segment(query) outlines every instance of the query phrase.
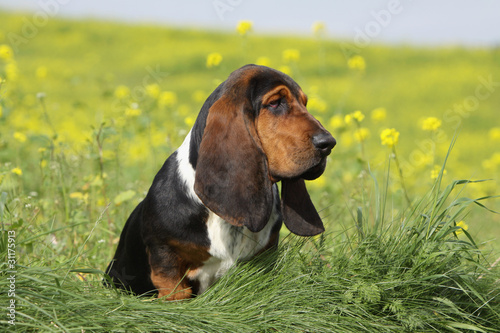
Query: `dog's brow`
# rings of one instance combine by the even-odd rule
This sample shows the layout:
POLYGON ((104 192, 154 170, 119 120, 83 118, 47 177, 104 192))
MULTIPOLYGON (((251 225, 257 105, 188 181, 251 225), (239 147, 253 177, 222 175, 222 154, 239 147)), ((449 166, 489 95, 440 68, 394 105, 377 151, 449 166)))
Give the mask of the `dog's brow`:
POLYGON ((273 96, 279 93, 283 90, 287 93, 285 94, 291 95, 289 88, 284 85, 278 85, 278 86, 272 89, 265 94, 264 95, 262 99, 263 103, 265 103, 273 96))

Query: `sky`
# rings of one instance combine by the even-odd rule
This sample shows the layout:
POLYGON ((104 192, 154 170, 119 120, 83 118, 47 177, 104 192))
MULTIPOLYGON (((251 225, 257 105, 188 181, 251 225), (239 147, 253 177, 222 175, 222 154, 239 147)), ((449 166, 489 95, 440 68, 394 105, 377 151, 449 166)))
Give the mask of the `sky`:
POLYGON ((139 23, 151 23, 169 26, 193 27, 222 30, 233 30, 239 20, 252 20, 255 33, 269 34, 310 35, 313 22, 321 21, 325 23, 328 37, 354 41, 361 43, 366 42, 439 46, 448 45, 483 46, 500 46, 500 0, 322 0, 190 0, 180 1, 162 0, 0 0, 0 9, 12 11, 23 11, 31 15, 44 13, 50 17, 92 18, 139 23))

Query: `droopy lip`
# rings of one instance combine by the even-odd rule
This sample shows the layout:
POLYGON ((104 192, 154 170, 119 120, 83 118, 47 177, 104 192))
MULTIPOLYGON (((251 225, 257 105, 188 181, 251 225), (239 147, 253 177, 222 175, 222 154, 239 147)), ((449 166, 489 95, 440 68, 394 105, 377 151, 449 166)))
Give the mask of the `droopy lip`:
POLYGON ((321 176, 323 173, 326 167, 326 160, 327 162, 326 156, 321 159, 319 163, 314 166, 301 175, 300 178, 302 178, 306 180, 313 180, 321 176))

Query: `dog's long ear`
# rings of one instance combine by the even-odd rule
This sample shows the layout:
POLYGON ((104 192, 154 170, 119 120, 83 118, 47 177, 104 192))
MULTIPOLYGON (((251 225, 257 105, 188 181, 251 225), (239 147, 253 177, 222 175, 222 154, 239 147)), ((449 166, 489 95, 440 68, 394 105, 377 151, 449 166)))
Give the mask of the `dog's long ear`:
POLYGON ((284 217, 284 222, 287 228, 293 233, 302 236, 313 236, 319 234, 325 230, 321 219, 312 202, 308 193, 303 179, 294 179, 290 180, 282 180, 282 190, 281 194, 282 202, 282 210, 284 217))
POLYGON ((194 188, 197 195, 208 208, 228 222, 236 226, 245 226, 253 232, 260 231, 267 223, 271 214, 273 201, 272 192, 272 184, 268 176, 267 161, 258 141, 254 125, 246 108, 251 107, 242 102, 238 105, 230 97, 223 95, 210 107, 198 155, 194 188))

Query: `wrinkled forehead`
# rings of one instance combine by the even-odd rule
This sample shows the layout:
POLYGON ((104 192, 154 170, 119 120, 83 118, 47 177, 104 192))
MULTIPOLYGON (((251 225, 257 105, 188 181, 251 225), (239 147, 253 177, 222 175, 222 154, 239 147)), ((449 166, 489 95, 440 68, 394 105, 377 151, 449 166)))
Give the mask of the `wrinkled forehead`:
POLYGON ((248 99, 253 102, 257 102, 261 101, 262 97, 272 90, 279 86, 283 86, 287 88, 294 97, 299 100, 307 100, 299 85, 291 78, 287 75, 274 69, 262 66, 253 65, 249 65, 241 68, 230 75, 228 79, 228 83, 233 83, 245 90, 240 92, 245 94, 248 99))

